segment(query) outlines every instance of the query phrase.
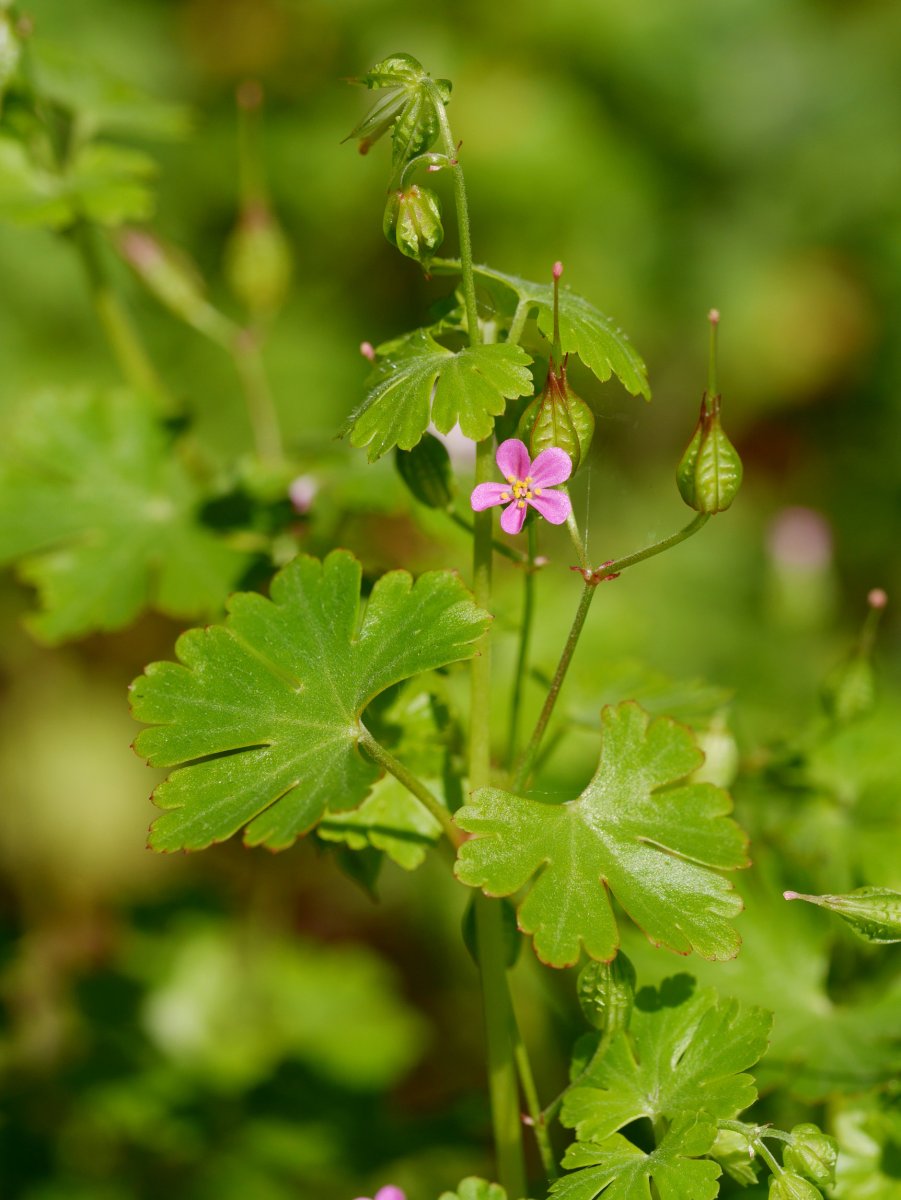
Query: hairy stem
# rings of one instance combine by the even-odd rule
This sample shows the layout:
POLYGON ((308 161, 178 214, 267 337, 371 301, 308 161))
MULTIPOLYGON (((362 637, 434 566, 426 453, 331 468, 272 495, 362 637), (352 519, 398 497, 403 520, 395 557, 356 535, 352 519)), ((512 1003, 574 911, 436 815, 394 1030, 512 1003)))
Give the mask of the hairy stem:
POLYGON ((700 513, 680 531, 640 551, 605 564, 594 572, 588 573, 578 608, 543 707, 527 747, 513 777, 511 787, 514 793, 525 787, 531 774, 539 749, 588 614, 598 584, 632 566, 667 550, 692 536, 702 528, 710 518, 710 514, 700 513))
POLYGON ((423 806, 440 825, 444 834, 456 849, 465 840, 462 832, 455 824, 450 813, 426 785, 374 738, 370 732, 361 725, 360 730, 359 743, 371 757, 396 778, 423 806))
POLYGON ((463 170, 456 158, 456 147, 449 124, 444 103, 436 86, 432 83, 432 92, 445 152, 449 160, 453 162, 452 171, 460 251, 460 261, 461 279, 470 345, 476 345, 480 341, 479 332, 469 215, 463 170))
POLYGON ((523 583, 523 608, 520 629, 519 646, 511 702, 506 763, 511 765, 515 757, 519 734, 519 728, 522 705, 522 697, 528 666, 528 656, 534 612, 535 584, 535 570, 534 566, 537 548, 537 524, 533 521, 528 524, 528 556, 523 583))
POLYGON ((253 330, 242 330, 232 339, 230 350, 242 387, 258 456, 263 462, 277 463, 283 459, 283 445, 279 420, 269 384, 258 335, 253 330))
POLYGON ((537 1093, 528 1053, 515 1018, 515 1014, 511 1012, 513 1019, 512 1035, 516 1065, 522 1090, 543 1169, 549 1183, 557 1178, 556 1159, 550 1139, 548 1127, 544 1119, 537 1093))

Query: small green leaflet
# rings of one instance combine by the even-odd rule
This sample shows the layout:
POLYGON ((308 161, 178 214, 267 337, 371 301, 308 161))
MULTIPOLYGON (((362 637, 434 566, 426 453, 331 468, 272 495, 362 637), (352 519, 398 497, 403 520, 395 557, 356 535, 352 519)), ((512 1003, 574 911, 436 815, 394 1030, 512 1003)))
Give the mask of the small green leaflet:
POLYGON ((762 1009, 741 1007, 737 1001, 720 999, 712 988, 693 994, 694 980, 682 974, 664 981, 659 989, 644 988, 636 995, 630 1028, 617 1034, 605 1055, 566 1096, 561 1116, 563 1125, 576 1129, 579 1140, 602 1140, 640 1117, 672 1119, 679 1111, 704 1112, 715 1119, 732 1119, 756 1100, 757 1093, 752 1076, 742 1073, 764 1055, 773 1017, 762 1009))
MULTIPOLYGON (((651 399, 646 366, 625 334, 607 317, 582 297, 562 287, 559 293, 559 318, 561 345, 564 354, 575 353, 600 381, 605 381, 615 374, 629 393, 651 399)), ((480 282, 493 292, 499 287, 514 294, 518 305, 523 305, 529 314, 537 314, 538 327, 549 339, 553 333, 553 285, 539 284, 483 266, 475 266, 475 272, 480 282)), ((435 259, 432 264, 433 271, 459 271, 459 262, 435 259)))
POLYGON ((555 1200, 593 1200, 602 1195, 604 1200, 651 1200, 651 1179, 655 1183, 658 1200, 713 1200, 719 1193, 720 1166, 714 1162, 701 1158, 711 1147, 716 1135, 716 1124, 704 1114, 681 1113, 677 1116, 658 1146, 648 1155, 621 1135, 615 1134, 602 1142, 575 1143, 568 1148, 562 1165, 574 1171, 552 1184, 549 1195, 555 1200))
POLYGON ((230 598, 226 623, 185 633, 175 646, 180 663, 154 663, 132 686, 134 717, 155 727, 140 733, 135 749, 155 767, 180 767, 155 791, 155 802, 166 811, 153 825, 150 842, 157 850, 200 849, 229 837, 245 825, 245 843, 283 849, 318 822, 328 806, 335 812, 361 804, 381 772, 358 752, 362 712, 374 697, 402 679, 473 656, 474 644, 490 621, 452 572, 431 571, 415 582, 405 571, 390 572, 375 584, 360 623, 361 564, 346 551, 334 551, 322 562, 303 555, 274 577, 270 599, 249 592, 230 598))
POLYGON ((534 947, 541 961, 560 968, 577 962, 581 948, 598 960, 611 960, 621 941, 607 889, 653 942, 683 954, 695 950, 711 960, 735 956, 741 941, 729 921, 742 907, 733 887, 714 871, 747 866, 746 841, 739 827, 724 815, 732 809, 729 795, 712 784, 683 782, 704 760, 689 729, 667 718, 653 719, 632 701, 602 710, 602 746, 598 771, 583 793, 572 801, 556 803, 524 798, 493 788, 480 789, 456 816, 457 824, 475 836, 460 848, 457 866, 459 880, 492 896, 509 896, 539 875, 519 909, 519 928, 534 936, 534 947))
POLYGON ((454 352, 438 344, 426 330, 419 330, 379 348, 379 363, 370 378, 367 397, 347 420, 341 435, 349 432, 352 445, 368 448, 368 458, 373 462, 395 445, 407 451, 417 444, 431 421, 440 432, 448 433, 458 421, 465 436, 480 441, 492 434, 494 418, 504 412, 507 399, 531 394, 533 386, 529 355, 518 346, 502 344, 479 345, 454 352))
POLYGON ((251 561, 197 522, 204 495, 172 449, 171 438, 140 398, 123 391, 41 393, 23 410, 8 439, 0 468, 0 562, 16 562, 20 575, 39 590, 42 611, 29 622, 40 638, 52 642, 125 626, 148 604, 178 618, 214 614, 251 561))

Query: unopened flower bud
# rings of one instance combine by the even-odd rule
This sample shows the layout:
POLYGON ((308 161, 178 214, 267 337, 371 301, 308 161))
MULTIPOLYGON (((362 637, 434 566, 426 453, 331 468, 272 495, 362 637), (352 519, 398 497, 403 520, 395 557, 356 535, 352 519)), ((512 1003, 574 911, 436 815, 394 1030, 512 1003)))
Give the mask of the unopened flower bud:
POLYGON ((822 1193, 812 1184, 800 1176, 790 1172, 785 1171, 778 1175, 770 1176, 768 1200, 823 1200, 822 1193))
POLYGON ((244 211, 226 246, 225 268, 227 280, 232 291, 252 316, 259 318, 270 317, 279 311, 283 304, 289 289, 293 270, 292 252, 287 238, 267 205, 257 202, 244 211))
POLYGON ((901 942, 901 892, 886 888, 874 887, 861 887, 847 894, 839 895, 811 895, 788 891, 783 893, 785 900, 803 900, 834 912, 848 923, 856 934, 866 941, 877 944, 888 944, 901 942))
POLYGON ((567 382, 565 358, 558 374, 553 359, 550 360, 546 384, 542 394, 530 403, 523 412, 517 427, 517 437, 528 444, 532 458, 551 446, 564 450, 572 460, 574 472, 587 454, 593 437, 595 425, 594 415, 588 405, 572 391, 567 382))
POLYGON ((872 710, 876 695, 875 677, 871 661, 871 655, 881 615, 888 602, 888 596, 882 588, 875 588, 868 595, 868 610, 857 645, 850 655, 831 670, 824 680, 821 689, 821 699, 828 714, 837 724, 846 724, 872 710))
POLYGON ((806 1123, 795 1126, 791 1131, 792 1141, 785 1146, 783 1153, 783 1163, 786 1168, 811 1180, 816 1184, 827 1185, 834 1184, 838 1150, 836 1140, 822 1132, 815 1124, 806 1123))
POLYGON ((687 505, 701 513, 714 514, 724 511, 730 507, 741 485, 743 470, 740 457, 722 428, 720 421, 721 397, 705 394, 701 404, 699 419, 693 436, 678 466, 676 476, 680 494, 687 505))
POLYGON ((577 983, 577 995, 585 1018, 593 1027, 604 1033, 614 1034, 629 1027, 633 1007, 636 976, 634 966, 621 950, 611 962, 590 961, 580 972, 577 983))
POLYGON ((439 197, 432 191, 415 184, 404 189, 392 191, 389 196, 385 211, 383 226, 386 239, 405 255, 421 263, 427 268, 433 256, 443 242, 444 235, 439 197))

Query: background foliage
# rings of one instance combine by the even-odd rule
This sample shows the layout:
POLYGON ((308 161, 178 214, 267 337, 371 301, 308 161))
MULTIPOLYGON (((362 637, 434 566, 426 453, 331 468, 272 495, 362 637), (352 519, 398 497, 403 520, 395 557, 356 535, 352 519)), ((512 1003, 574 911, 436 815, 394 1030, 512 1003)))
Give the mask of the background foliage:
MULTIPOLYGON (((568 282, 622 322, 650 365, 652 406, 574 370, 572 384, 599 412, 598 448, 574 503, 592 518, 592 558, 609 559, 675 529, 684 517, 672 478, 703 389, 706 309, 723 310, 720 375, 746 483, 732 510, 685 547, 603 586, 567 687, 574 732, 547 763, 548 790, 578 794, 592 774, 599 706, 628 698, 706 729, 708 754, 742 759, 736 813, 753 838, 755 868, 741 877, 743 953, 731 964, 688 963, 706 986, 776 1011, 771 1050, 756 1076, 767 1094, 753 1116, 781 1123, 827 1118, 847 1149, 843 1197, 875 1174, 886 1200, 901 1195, 901 1116, 887 1081, 901 1064, 901 999, 895 950, 863 951, 822 912, 774 901, 783 885, 818 893, 870 883, 899 887, 897 626, 889 610, 877 658, 881 701, 873 715, 828 739, 818 724, 818 684, 855 638, 869 586, 898 593, 901 243, 898 227, 901 10, 886 0, 844 6, 825 0, 543 3, 423 5, 405 0, 90 0, 32 0, 36 31, 84 66, 95 63, 167 102, 148 109, 88 78, 78 99, 111 144, 139 150, 159 165, 155 182, 144 159, 94 158, 79 168, 80 195, 101 195, 191 253, 228 312, 222 253, 236 216, 234 87, 250 75, 266 86, 265 150, 273 202, 296 253, 296 286, 267 346, 273 387, 290 447, 320 490, 296 533, 312 554, 342 544, 360 556, 368 577, 392 568, 466 567, 465 545, 407 497, 387 458, 372 466, 333 435, 364 393, 360 341, 377 343, 418 322, 447 285, 428 282, 381 237, 384 164, 338 144, 360 116, 361 98, 338 81, 400 46, 455 83, 452 118, 464 146, 477 256, 513 274, 544 280, 554 259, 565 261, 568 282)), ((390 1178, 426 1200, 473 1170, 486 1130, 474 968, 457 945, 464 895, 433 862, 421 870, 416 904, 408 874, 389 863, 378 878, 379 904, 341 876, 342 854, 301 844, 278 858, 230 844, 197 859, 155 859, 143 849, 154 777, 132 754, 122 689, 152 659, 167 658, 183 622, 152 614, 118 632, 45 649, 21 628, 36 585, 63 578, 42 558, 22 582, 3 575, 0 945, 0 1177, 5 1195, 31 1200, 298 1196, 343 1200, 390 1178)), ((24 400, 47 388, 120 382, 94 320, 73 248, 48 230, 0 225, 0 407, 7 440, 24 400)), ((170 389, 186 403, 213 471, 246 451, 250 432, 229 360, 166 313, 110 260, 170 389)), ((571 977, 547 977, 526 953, 517 967, 526 1037, 545 1048, 539 1085, 554 1095, 577 1023, 571 977)), ((560 570, 539 577, 538 663, 553 666, 578 582, 560 570)), ((630 943, 642 983, 671 976, 681 959, 630 943)), ((64 502, 17 492, 0 499, 4 526, 20 528, 27 505, 64 502)), ((496 613, 501 632, 519 610, 515 577, 496 613)), ((77 86, 57 63, 57 87, 77 86)))

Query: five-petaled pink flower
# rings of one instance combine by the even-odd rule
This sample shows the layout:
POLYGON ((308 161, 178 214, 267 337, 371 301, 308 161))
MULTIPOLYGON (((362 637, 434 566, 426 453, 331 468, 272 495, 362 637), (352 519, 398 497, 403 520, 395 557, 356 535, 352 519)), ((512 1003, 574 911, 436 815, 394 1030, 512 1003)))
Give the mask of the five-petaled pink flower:
POLYGON ((527 446, 519 439, 508 439, 498 446, 496 462, 507 483, 482 483, 474 489, 471 496, 471 506, 476 512, 498 505, 507 505, 499 520, 502 528, 507 534, 518 534, 521 530, 530 505, 552 524, 563 524, 571 512, 571 503, 565 492, 553 492, 546 489, 564 483, 572 472, 572 461, 563 449, 552 447, 544 450, 531 462, 527 446))
MULTIPOLYGON (((375 1195, 373 1200, 406 1200, 405 1193, 393 1185, 389 1185, 380 1189, 375 1195)), ((359 1200, 366 1200, 366 1198, 359 1198, 359 1200)))

